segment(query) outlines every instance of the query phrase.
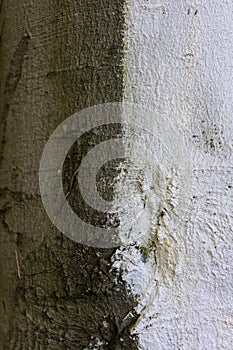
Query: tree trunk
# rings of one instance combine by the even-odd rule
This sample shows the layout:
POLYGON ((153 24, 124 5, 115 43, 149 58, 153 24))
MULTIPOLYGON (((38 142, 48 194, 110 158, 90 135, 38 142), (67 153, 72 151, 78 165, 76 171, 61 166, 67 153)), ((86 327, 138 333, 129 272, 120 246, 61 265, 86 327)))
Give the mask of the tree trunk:
MULTIPOLYGON (((115 249, 95 249, 73 242, 61 234, 53 225, 47 216, 40 199, 38 175, 39 165, 43 149, 52 131, 64 120, 73 113, 91 105, 112 101, 121 101, 123 93, 123 70, 122 66, 123 46, 122 33, 124 22, 122 1, 72 1, 16 1, 1 1, 1 134, 2 140, 1 161, 1 238, 0 259, 1 263, 0 316, 1 331, 0 342, 0 349, 93 349, 116 348, 137 349, 136 343, 129 335, 129 324, 122 319, 133 309, 134 303, 126 291, 125 285, 111 268, 111 259, 115 249)), ((75 156, 70 162, 73 167, 78 166, 75 156)), ((89 143, 83 140, 83 153, 89 143)), ((71 178, 72 174, 68 173, 67 177, 71 178)))
MULTIPOLYGON (((1 128, 0 223, 1 231, 0 262, 1 266, 0 291, 0 349, 81 349, 139 349, 148 350, 207 349, 232 349, 231 320, 232 287, 230 273, 232 265, 230 246, 233 220, 232 213, 232 90, 230 57, 232 52, 231 27, 232 4, 228 1, 181 1, 169 2, 124 0, 74 1, 24 1, 19 4, 9 0, 0 3, 1 19, 1 128), (152 114, 141 113, 136 137, 119 125, 96 130, 80 139, 77 152, 77 144, 70 150, 63 169, 64 187, 68 191, 74 174, 88 150, 113 133, 125 136, 133 144, 136 155, 141 146, 150 149, 151 158, 136 180, 137 190, 131 190, 128 206, 121 214, 120 221, 128 223, 119 232, 124 236, 131 234, 132 241, 117 248, 107 249, 93 248, 74 242, 58 231, 48 217, 41 201, 39 186, 39 166, 44 147, 55 128, 74 113, 90 106, 114 101, 136 103, 150 108, 152 114), (132 208, 137 198, 142 199, 140 210, 131 218, 132 208)), ((106 216, 97 217, 77 202, 81 199, 73 197, 68 203, 90 222, 100 224, 106 223, 106 216)), ((129 164, 119 163, 128 181, 131 175, 129 164)), ((114 193, 121 196, 125 189, 124 182, 118 182, 114 193)), ((103 186, 102 195, 107 198, 112 196, 112 190, 103 186)), ((133 115, 124 115, 124 123, 132 123, 133 115)))
POLYGON ((143 266, 132 248, 125 252, 127 271, 125 277, 135 294, 142 295, 138 300, 142 312, 133 331, 138 334, 141 348, 145 350, 210 349, 231 349, 233 344, 232 331, 232 231, 233 223, 232 206, 233 161, 232 156, 232 66, 231 57, 233 48, 231 15, 233 8, 231 1, 158 1, 150 0, 145 2, 141 1, 128 0, 127 24, 124 87, 124 100, 150 105, 155 112, 155 123, 164 123, 160 134, 153 142, 154 150, 159 152, 158 139, 162 140, 168 155, 161 159, 159 164, 163 177, 156 181, 157 188, 165 188, 164 195, 157 191, 163 211, 155 219, 147 207, 148 215, 140 218, 146 227, 149 216, 152 230, 150 242, 143 248, 148 260, 143 266), (167 171, 167 160, 173 161, 176 171, 169 177, 167 171), (177 138, 178 129, 182 130, 180 139, 184 138, 183 145, 177 138), (166 133, 166 125, 172 125, 173 133, 166 133), (156 263, 153 269, 153 255, 155 255, 156 263), (180 157, 176 151, 180 146, 180 157))

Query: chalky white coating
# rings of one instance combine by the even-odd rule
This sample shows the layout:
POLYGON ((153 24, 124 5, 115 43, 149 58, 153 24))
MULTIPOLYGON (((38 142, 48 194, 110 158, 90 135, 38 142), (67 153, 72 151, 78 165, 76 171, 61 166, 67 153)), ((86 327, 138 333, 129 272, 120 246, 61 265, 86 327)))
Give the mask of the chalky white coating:
MULTIPOLYGON (((166 210, 156 223, 152 221, 151 233, 155 240, 154 246, 148 250, 148 256, 143 258, 138 245, 118 249, 115 258, 115 266, 122 268, 124 277, 130 290, 138 299, 138 312, 142 314, 131 333, 138 334, 141 350, 174 350, 183 349, 212 350, 233 349, 232 325, 233 321, 232 309, 233 299, 232 270, 233 185, 232 126, 232 66, 233 48, 232 25, 233 3, 227 0, 219 1, 215 0, 185 1, 127 0, 127 29, 125 35, 125 85, 124 100, 149 105, 164 117, 175 123, 181 123, 188 136, 187 142, 197 155, 193 156, 192 187, 188 202, 183 203, 176 196, 176 189, 181 185, 173 186, 173 206, 165 202, 166 210), (173 220, 180 208, 182 213, 178 220, 173 220)), ((139 220, 141 226, 147 229, 153 210, 139 220)), ((165 178, 160 177, 165 188, 165 178)), ((153 147, 157 147, 155 138, 153 147)))

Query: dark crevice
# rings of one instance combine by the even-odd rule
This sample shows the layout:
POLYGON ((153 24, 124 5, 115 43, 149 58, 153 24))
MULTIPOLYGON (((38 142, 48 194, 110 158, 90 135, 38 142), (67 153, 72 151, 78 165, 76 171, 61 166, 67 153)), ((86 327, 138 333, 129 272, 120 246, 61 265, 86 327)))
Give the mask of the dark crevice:
POLYGON ((5 85, 3 93, 3 99, 4 103, 1 117, 2 129, 2 138, 1 143, 2 143, 0 155, 0 164, 1 164, 3 157, 4 150, 4 146, 6 142, 7 117, 12 103, 13 98, 22 74, 23 64, 25 55, 28 50, 29 41, 30 37, 28 35, 24 35, 18 44, 10 62, 10 68, 7 76, 5 85))

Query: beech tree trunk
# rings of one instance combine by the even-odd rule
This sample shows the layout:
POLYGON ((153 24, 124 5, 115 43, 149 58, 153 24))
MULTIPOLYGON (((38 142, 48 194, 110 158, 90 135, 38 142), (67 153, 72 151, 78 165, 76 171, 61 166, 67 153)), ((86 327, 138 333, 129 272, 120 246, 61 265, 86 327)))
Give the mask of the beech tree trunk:
MULTIPOLYGON (((1 181, 1 235, 0 258, 1 265, 0 314, 0 348, 5 350, 14 349, 67 349, 122 348, 122 341, 125 349, 137 349, 136 343, 129 335, 129 324, 124 324, 123 319, 133 308, 134 302, 126 293, 125 284, 111 272, 111 257, 116 249, 96 249, 80 245, 68 239, 53 226, 44 209, 40 197, 38 176, 39 164, 43 149, 50 135, 57 126, 70 115, 86 107, 101 103, 122 100, 122 70, 123 40, 122 33, 124 22, 122 0, 76 1, 1 1, 1 181)), ((78 160, 74 157, 71 163, 76 166, 78 160)), ((84 139, 83 144, 83 153, 87 145, 84 139)), ((72 174, 67 175, 70 179, 72 174)))
MULTIPOLYGON (((231 20, 233 7, 230 1, 206 0, 199 1, 115 0, 46 0, 27 0, 17 3, 12 0, 1 0, 0 5, 1 51, 0 55, 1 69, 0 101, 1 105, 0 243, 0 348, 4 350, 65 349, 84 350, 88 349, 173 350, 184 349, 231 350, 233 346, 232 329, 232 205, 233 178, 232 173, 232 84, 231 73, 232 39, 231 20), (87 107, 106 102, 129 102, 149 106, 154 112, 147 126, 158 126, 159 133, 149 138, 153 161, 147 167, 154 177, 148 191, 141 182, 138 190, 143 198, 142 207, 134 218, 130 218, 130 209, 126 209, 120 218, 125 222, 132 220, 132 243, 109 249, 92 248, 72 241, 58 231, 48 217, 42 203, 39 188, 39 166, 43 150, 52 132, 70 115, 87 107)), ((79 142, 79 154, 75 147, 67 157, 64 168, 64 187, 68 188, 75 170, 91 146, 108 137, 110 132, 128 135, 117 125, 111 130, 103 128, 83 137, 79 142)), ((93 214, 73 201, 72 205, 90 222, 107 220, 105 216, 93 218, 93 214)), ((101 194, 107 198, 113 196, 112 189, 104 187, 101 194)), ((133 200, 129 199, 129 208, 133 206, 136 193, 132 192, 133 200)), ((117 193, 123 192, 122 184, 118 184, 117 193)), ((147 118, 142 115, 142 125, 147 118)), ((130 122, 130 116, 126 116, 126 122, 130 122)))

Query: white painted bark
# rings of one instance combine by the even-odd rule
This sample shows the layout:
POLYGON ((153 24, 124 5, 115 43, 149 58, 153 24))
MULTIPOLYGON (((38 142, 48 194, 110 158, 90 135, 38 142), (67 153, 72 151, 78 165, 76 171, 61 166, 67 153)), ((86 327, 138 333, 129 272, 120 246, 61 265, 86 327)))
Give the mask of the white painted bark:
POLYGON ((187 139, 187 146, 193 148, 194 154, 190 154, 190 163, 192 167, 192 174, 191 178, 185 173, 187 189, 192 182, 192 189, 185 204, 177 200, 173 210, 168 206, 164 215, 158 219, 158 224, 150 238, 157 242, 153 250, 149 246, 149 238, 146 250, 147 259, 142 261, 140 252, 135 245, 117 251, 115 265, 124 268, 124 276, 131 290, 138 298, 138 311, 142 314, 132 332, 138 334, 141 350, 210 349, 233 349, 232 324, 232 233, 233 220, 232 209, 233 174, 232 169, 232 65, 231 60, 233 52, 232 29, 233 3, 227 0, 220 1, 214 0, 186 1, 129 0, 127 4, 127 26, 125 44, 125 83, 124 100, 151 106, 162 117, 182 126, 187 139), (171 223, 174 211, 182 205, 183 216, 171 227, 171 223))

